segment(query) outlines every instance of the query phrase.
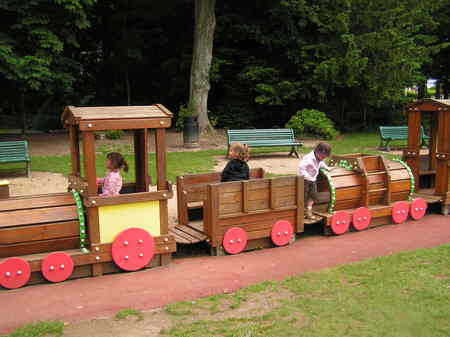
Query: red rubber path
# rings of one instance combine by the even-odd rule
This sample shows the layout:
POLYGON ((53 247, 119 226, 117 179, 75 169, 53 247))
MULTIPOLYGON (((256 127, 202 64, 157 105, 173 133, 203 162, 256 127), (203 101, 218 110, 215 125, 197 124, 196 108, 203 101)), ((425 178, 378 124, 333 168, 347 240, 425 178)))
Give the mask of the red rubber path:
POLYGON ((170 266, 136 272, 110 275, 94 278, 86 278, 54 284, 44 284, 25 287, 14 290, 0 290, 0 333, 6 333, 23 324, 39 320, 56 320, 73 321, 111 315, 124 308, 149 309, 163 306, 174 301, 189 300, 214 294, 233 291, 245 286, 266 280, 280 280, 288 276, 379 256, 420 248, 428 248, 450 242, 450 218, 439 215, 430 215, 419 221, 410 221, 400 225, 388 225, 360 232, 331 237, 313 236, 297 240, 292 246, 254 251, 233 256, 215 257, 195 257, 175 260, 170 266))

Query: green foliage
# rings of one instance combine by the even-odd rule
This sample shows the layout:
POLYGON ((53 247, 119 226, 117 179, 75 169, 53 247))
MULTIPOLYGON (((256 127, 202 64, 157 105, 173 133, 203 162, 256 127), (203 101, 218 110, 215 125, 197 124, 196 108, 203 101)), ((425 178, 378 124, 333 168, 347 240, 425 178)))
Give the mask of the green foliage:
POLYGON ((138 310, 134 309, 123 309, 116 313, 115 317, 118 319, 125 319, 130 316, 132 316, 136 317, 137 320, 140 321, 144 319, 144 316, 142 312, 138 310))
MULTIPOLYGON (((212 296, 193 302, 184 302, 172 304, 172 308, 179 306, 177 313, 183 315, 176 325, 161 331, 162 335, 172 337, 250 337, 281 337, 304 336, 339 337, 388 336, 446 337, 450 334, 448 292, 450 244, 439 247, 408 252, 371 259, 317 272, 306 273, 288 278, 281 282, 274 282, 266 295, 264 308, 254 311, 246 310, 241 307, 233 313, 233 308, 226 306, 227 317, 222 317, 205 319, 203 307, 206 303, 228 298, 228 304, 234 298, 237 303, 246 287, 233 294, 212 296), (278 301, 270 305, 268 300, 279 295, 278 301), (184 305, 189 310, 180 310, 184 305)), ((249 292, 245 298, 247 303, 257 304, 258 294, 249 292)))
POLYGON ((298 137, 302 136, 305 134, 312 135, 321 138, 328 139, 332 139, 336 137, 338 133, 334 127, 333 123, 326 115, 326 114, 320 111, 312 109, 302 109, 292 116, 290 120, 286 124, 286 128, 292 128, 298 137))
POLYGON ((40 322, 29 324, 19 328, 15 331, 9 335, 3 337, 46 337, 48 336, 59 337, 63 336, 64 323, 59 321, 43 321, 40 322))
POLYGON ((192 112, 188 109, 187 105, 183 104, 181 104, 178 111, 178 114, 175 126, 178 131, 182 131, 184 128, 184 121, 185 117, 189 117, 192 116, 192 112))
POLYGON ((116 139, 120 139, 124 134, 124 131, 119 129, 120 130, 107 130, 105 133, 105 137, 112 140, 116 139))
POLYGON ((41 90, 48 93, 55 91, 70 91, 76 76, 75 72, 79 69, 79 65, 64 54, 66 49, 80 47, 75 34, 80 30, 88 28, 90 23, 87 14, 87 9, 95 4, 95 0, 63 0, 51 1, 47 0, 21 1, 5 0, 0 5, 0 14, 8 18, 1 23, 3 33, 0 34, 0 73, 7 79, 14 82, 23 90, 41 90))

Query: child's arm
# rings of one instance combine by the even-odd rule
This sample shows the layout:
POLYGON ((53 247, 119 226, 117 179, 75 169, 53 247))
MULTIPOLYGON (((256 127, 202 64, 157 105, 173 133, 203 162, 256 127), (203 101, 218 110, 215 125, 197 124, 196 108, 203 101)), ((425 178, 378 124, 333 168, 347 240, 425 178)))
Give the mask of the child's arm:
POLYGON ((321 161, 320 163, 320 167, 326 169, 324 170, 330 171, 332 168, 327 165, 324 161, 321 161))

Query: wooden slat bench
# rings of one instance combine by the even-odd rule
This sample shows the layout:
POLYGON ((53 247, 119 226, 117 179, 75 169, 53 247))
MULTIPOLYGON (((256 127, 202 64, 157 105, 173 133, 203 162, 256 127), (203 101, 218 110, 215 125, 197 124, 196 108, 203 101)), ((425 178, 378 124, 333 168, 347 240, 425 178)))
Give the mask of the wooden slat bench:
POLYGON ((29 197, 15 197, 3 200, 0 200, 0 258, 17 256, 69 249, 79 248, 80 244, 79 231, 79 222, 75 202, 71 193, 59 193, 57 194, 41 195, 29 197))
MULTIPOLYGON (((185 225, 189 223, 189 210, 199 209, 203 209, 203 204, 207 197, 207 185, 220 182, 221 176, 221 172, 213 172, 215 173, 193 174, 189 174, 177 177, 177 196, 178 218, 178 223, 181 225, 185 225)), ((255 168, 250 170, 250 179, 264 178, 264 170, 261 168, 255 168)))
POLYGON ((289 155, 295 154, 297 158, 299 157, 297 150, 297 146, 302 146, 303 144, 295 140, 293 129, 242 129, 240 130, 227 130, 228 151, 231 143, 236 142, 248 145, 250 147, 265 147, 286 146, 290 146, 291 148, 289 155))
MULTIPOLYGON (((408 140, 408 126, 379 126, 380 140, 380 148, 390 151, 389 143, 393 140, 408 140)), ((428 143, 430 138, 425 134, 423 125, 420 130, 421 146, 425 146, 429 144, 428 143)))
POLYGON ((22 162, 26 162, 26 166, 27 172, 28 177, 31 177, 31 160, 29 156, 28 149, 28 145, 26 141, 2 141, 0 144, 0 163, 9 163, 22 162))

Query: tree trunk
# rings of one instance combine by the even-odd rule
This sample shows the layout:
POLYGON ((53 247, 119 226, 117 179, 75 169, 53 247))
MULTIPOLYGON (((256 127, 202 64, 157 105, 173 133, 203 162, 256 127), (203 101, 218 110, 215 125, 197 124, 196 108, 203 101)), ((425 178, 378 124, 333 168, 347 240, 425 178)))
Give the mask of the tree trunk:
POLYGON ((129 2, 127 0, 125 10, 123 11, 124 15, 123 20, 123 35, 125 43, 126 54, 125 54, 126 61, 124 74, 125 76, 125 84, 127 100, 127 105, 130 106, 131 104, 131 92, 129 74, 129 58, 128 53, 129 55, 128 38, 128 26, 127 28, 129 6, 129 2))
POLYGON ((19 106, 21 115, 22 133, 22 135, 25 135, 26 131, 26 117, 25 98, 25 92, 24 90, 20 92, 20 102, 19 106))
POLYGON ((441 82, 438 78, 436 81, 436 88, 435 97, 436 99, 440 99, 441 86, 441 82))
POLYGON ((419 83, 418 88, 418 99, 421 99, 426 97, 427 93, 427 85, 426 81, 419 83))
POLYGON ((193 53, 191 69, 190 82, 189 108, 193 115, 198 117, 199 128, 201 133, 212 130, 213 129, 209 121, 208 114, 208 107, 207 103, 210 86, 209 76, 212 58, 212 54, 215 26, 216 22, 214 9, 216 0, 195 0, 195 21, 194 36, 193 53))
POLYGON ((442 85, 443 89, 443 93, 444 99, 448 99, 449 97, 449 82, 447 78, 445 80, 444 78, 442 85))

